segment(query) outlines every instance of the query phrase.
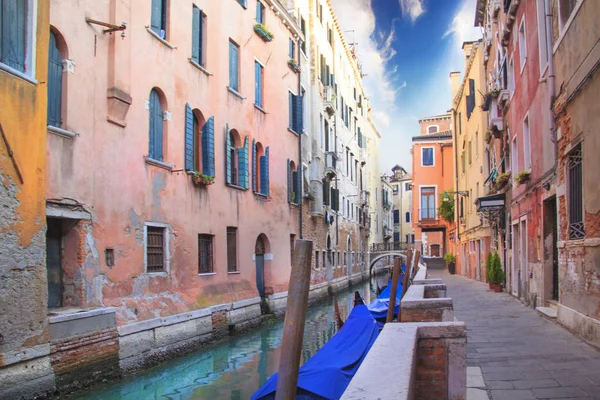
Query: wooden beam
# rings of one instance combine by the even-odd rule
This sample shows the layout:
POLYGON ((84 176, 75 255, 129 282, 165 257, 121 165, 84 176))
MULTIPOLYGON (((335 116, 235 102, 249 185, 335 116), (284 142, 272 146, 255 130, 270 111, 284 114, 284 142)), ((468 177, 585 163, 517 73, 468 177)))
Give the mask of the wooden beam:
POLYGON ((401 266, 401 258, 395 258, 394 265, 392 275, 392 286, 390 290, 390 299, 388 307, 388 311, 386 321, 386 323, 393 321, 397 288, 401 266))

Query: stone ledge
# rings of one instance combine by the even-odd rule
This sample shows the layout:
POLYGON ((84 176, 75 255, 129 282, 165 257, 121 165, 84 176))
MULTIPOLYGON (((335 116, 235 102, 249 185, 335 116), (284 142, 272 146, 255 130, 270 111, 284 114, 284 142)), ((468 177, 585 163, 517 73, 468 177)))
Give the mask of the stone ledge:
POLYGON ((65 310, 65 313, 58 315, 49 317, 49 323, 51 324, 63 322, 85 318, 112 313, 113 315, 116 311, 116 307, 103 307, 105 308, 100 308, 84 310, 74 310, 70 313, 69 310, 65 310))
POLYGON ((30 360, 41 357, 46 356, 50 354, 50 344, 43 344, 19 350, 16 350, 0 354, 0 366, 4 367, 13 364, 30 360))

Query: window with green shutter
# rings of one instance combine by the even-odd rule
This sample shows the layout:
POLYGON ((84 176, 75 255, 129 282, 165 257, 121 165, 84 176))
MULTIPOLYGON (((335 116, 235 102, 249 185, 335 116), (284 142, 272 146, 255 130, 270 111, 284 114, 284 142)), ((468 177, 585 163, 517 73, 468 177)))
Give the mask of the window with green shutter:
POLYGON ((49 53, 48 80, 47 88, 48 87, 47 125, 61 128, 62 124, 62 117, 61 113, 62 101, 62 86, 63 64, 63 60, 58 48, 56 34, 50 30, 49 53))
POLYGON ((263 66, 257 61, 255 61, 255 104, 259 107, 263 108, 263 66))
POLYGON ((229 45, 229 87, 234 90, 239 92, 239 46, 230 40, 229 45))
POLYGON ((152 0, 151 7, 151 23, 150 27, 152 31, 158 35, 161 39, 166 39, 167 13, 167 0, 152 0))
POLYGON ((215 176, 214 145, 214 117, 210 117, 206 122, 202 128, 202 141, 201 139, 202 147, 201 151, 202 157, 202 174, 213 177, 215 176))
POLYGON ((27 39, 29 27, 27 23, 28 8, 29 0, 0 0, 0 62, 8 66, 21 73, 28 73, 27 56, 27 39))
POLYGON ((205 38, 205 25, 206 15, 197 7, 193 6, 192 36, 192 55, 191 59, 196 63, 204 67, 206 63, 205 58, 204 44, 206 43, 205 38))
POLYGON ((149 106, 149 158, 159 161, 163 161, 163 111, 157 90, 152 89, 150 93, 149 106))

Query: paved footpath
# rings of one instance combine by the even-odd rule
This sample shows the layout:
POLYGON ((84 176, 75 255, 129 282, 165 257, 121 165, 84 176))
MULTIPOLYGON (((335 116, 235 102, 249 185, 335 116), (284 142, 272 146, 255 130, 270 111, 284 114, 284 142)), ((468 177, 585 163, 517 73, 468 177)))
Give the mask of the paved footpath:
MULTIPOLYGON (((489 292, 487 284, 439 271, 430 271, 429 276, 442 278, 447 285, 447 296, 453 298, 455 318, 466 323, 468 332, 467 361, 468 367, 480 367, 489 397, 494 400, 561 399, 600 399, 600 351, 587 344, 558 324, 543 318, 534 310, 525 306, 517 299, 506 293, 489 292)), ((479 368, 467 368, 471 371, 479 371, 479 368)))

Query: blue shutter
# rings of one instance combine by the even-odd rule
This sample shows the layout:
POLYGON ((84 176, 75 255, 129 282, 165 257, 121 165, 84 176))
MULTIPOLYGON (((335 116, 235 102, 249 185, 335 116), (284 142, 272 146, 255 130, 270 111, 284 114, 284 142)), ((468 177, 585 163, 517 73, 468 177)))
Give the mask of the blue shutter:
POLYGON ((201 63, 200 56, 200 50, 201 42, 200 44, 201 20, 201 12, 197 7, 193 6, 192 36, 192 60, 199 64, 201 63))
POLYGON ((231 148, 230 131, 227 123, 226 128, 226 133, 225 150, 226 158, 225 156, 226 162, 225 168, 226 170, 226 183, 228 184, 232 184, 232 162, 230 150, 231 148))
POLYGON ((292 190, 291 171, 291 163, 289 159, 287 161, 287 176, 288 196, 288 202, 291 202, 292 196, 292 190))
POLYGON ((238 166, 239 176, 238 178, 239 186, 245 189, 249 189, 249 184, 248 180, 249 180, 248 162, 249 142, 248 136, 246 136, 244 142, 244 146, 236 150, 238 154, 238 166))
POLYGON ((230 89, 231 88, 237 91, 239 90, 238 85, 238 47, 232 42, 230 42, 230 47, 229 56, 230 60, 229 65, 230 89))
POLYGON ((61 127, 62 77, 63 69, 62 58, 57 47, 56 38, 54 33, 50 30, 49 57, 48 80, 48 91, 47 124, 56 127, 61 127))
POLYGON ((255 62, 255 104, 259 106, 260 107, 262 107, 262 66, 257 62, 255 62))
POLYGON ((322 179, 323 187, 323 204, 326 205, 330 205, 330 185, 329 181, 325 178, 322 179))
POLYGON ((299 180, 299 175, 297 170, 293 172, 292 173, 293 188, 294 196, 294 202, 295 204, 299 204, 300 200, 300 195, 298 186, 299 180))
POLYGON ((263 17, 262 19, 263 13, 263 4, 259 1, 257 1, 256 14, 256 22, 262 24, 263 22, 263 17))
POLYGON ((162 144, 163 136, 163 111, 160 104, 160 100, 158 94, 155 90, 152 90, 150 94, 149 119, 149 154, 150 158, 160 161, 163 161, 163 142, 162 144))
POLYGON ((265 159, 264 174, 266 178, 266 185, 264 186, 263 193, 267 195, 268 197, 270 194, 270 182, 269 161, 269 146, 267 146, 265 150, 265 159))
POLYGON ((155 32, 156 34, 160 35, 161 31, 162 13, 163 13, 162 6, 162 0, 152 0, 151 8, 151 30, 155 32))
POLYGON ((268 175, 267 171, 268 165, 267 156, 265 155, 260 157, 260 192, 265 195, 267 195, 268 191, 268 175))
POLYGON ((0 17, 0 61, 9 66, 21 72, 26 72, 25 67, 26 33, 27 4, 28 0, 5 0, 0 3, 1 8, 0 17))
POLYGON ((294 127, 293 122, 294 119, 293 118, 294 113, 293 110, 293 96, 294 96, 290 91, 289 93, 288 98, 288 102, 289 110, 288 108, 289 116, 289 124, 288 128, 293 130, 294 127))
MULTIPOLYGON (((253 138, 252 149, 252 188, 253 192, 257 193, 257 152, 256 143, 254 139, 253 138)), ((262 181, 261 183, 261 189, 262 187, 262 181)))
POLYGON ((186 103, 185 110, 185 167, 186 171, 195 171, 196 167, 194 161, 195 146, 194 117, 191 107, 186 103))
POLYGON ((292 94, 293 121, 293 125, 292 130, 298 134, 302 133, 303 127, 303 96, 301 95, 297 96, 292 94))
POLYGON ((210 117, 203 126, 202 131, 202 170, 203 174, 213 177, 215 176, 214 144, 214 117, 210 117))

